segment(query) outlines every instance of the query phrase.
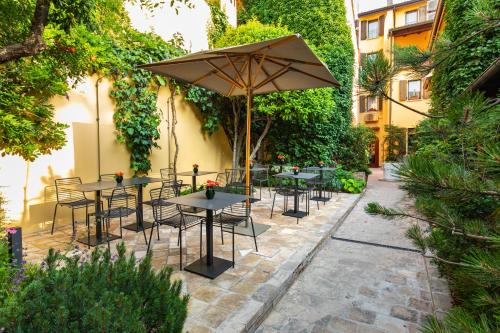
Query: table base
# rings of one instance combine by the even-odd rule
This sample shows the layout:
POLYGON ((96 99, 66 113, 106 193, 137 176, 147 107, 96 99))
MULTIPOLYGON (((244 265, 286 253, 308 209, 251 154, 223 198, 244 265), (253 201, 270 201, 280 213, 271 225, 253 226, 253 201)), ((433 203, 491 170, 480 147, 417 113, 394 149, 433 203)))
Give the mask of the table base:
POLYGON ((185 267, 184 266, 184 270, 193 273, 212 279, 214 279, 228 269, 232 267, 232 262, 218 257, 213 257, 213 264, 209 266, 207 264, 207 257, 205 256, 201 258, 185 267))
POLYGON ((281 215, 288 216, 298 218, 302 218, 308 215, 308 213, 304 211, 298 211, 294 212, 294 210, 289 210, 285 212, 281 215))
POLYGON ((143 231, 143 230, 151 228, 153 225, 153 223, 147 222, 143 222, 143 228, 139 227, 137 223, 133 223, 128 225, 123 226, 123 229, 129 230, 137 232, 143 231))
MULTIPOLYGON (((254 236, 251 223, 249 222, 247 226, 245 227, 244 223, 238 226, 237 227, 236 225, 234 230, 235 234, 246 236, 250 236, 252 237, 254 236)), ((270 225, 255 223, 254 224, 255 236, 258 236, 263 233, 271 227, 270 225)))
POLYGON ((310 198, 310 200, 317 201, 326 202, 330 200, 330 198, 325 197, 321 197, 318 196, 310 198))
MULTIPOLYGON (((90 245, 89 241, 88 237, 84 237, 77 239, 77 241, 86 245, 89 245, 92 247, 94 247, 101 244, 107 243, 106 235, 103 235, 101 239, 99 241, 96 236, 97 235, 91 235, 90 237, 90 245)), ((109 234, 109 241, 111 241, 122 238, 119 235, 109 234)))

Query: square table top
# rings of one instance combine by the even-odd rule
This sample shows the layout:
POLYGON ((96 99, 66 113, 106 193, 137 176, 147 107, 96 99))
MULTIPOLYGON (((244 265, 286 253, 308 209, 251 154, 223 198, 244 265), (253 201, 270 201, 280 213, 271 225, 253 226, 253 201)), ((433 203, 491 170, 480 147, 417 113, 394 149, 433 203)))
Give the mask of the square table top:
POLYGON ((300 172, 296 175, 292 172, 283 172, 275 175, 276 177, 285 178, 304 179, 311 179, 319 176, 318 174, 308 173, 304 173, 300 172))
POLYGON ((177 176, 192 176, 196 177, 197 176, 201 176, 211 174, 215 174, 218 172, 214 171, 198 171, 198 173, 194 173, 191 169, 191 171, 181 172, 176 173, 177 176))
POLYGON ((182 196, 171 198, 164 201, 171 203, 177 204, 210 210, 218 210, 232 205, 238 203, 245 201, 248 197, 245 195, 236 194, 221 192, 216 192, 214 199, 207 199, 204 191, 201 191, 182 196))
MULTIPOLYGON (((268 170, 268 168, 262 167, 254 167, 249 169, 251 170, 249 171, 253 172, 264 171, 268 170)), ((245 170, 247 169, 243 167, 239 167, 235 169, 240 170, 246 171, 245 170)))
POLYGON ((134 178, 123 179, 122 183, 119 184, 114 181, 100 181, 89 183, 78 184, 62 185, 60 186, 66 189, 79 191, 83 192, 87 192, 104 190, 115 189, 115 188, 131 186, 142 185, 150 183, 161 182, 165 180, 160 178, 144 177, 132 177, 134 178))
POLYGON ((316 166, 312 166, 310 167, 306 167, 302 169, 304 170, 319 171, 323 170, 324 171, 333 171, 337 169, 333 167, 322 167, 316 166))

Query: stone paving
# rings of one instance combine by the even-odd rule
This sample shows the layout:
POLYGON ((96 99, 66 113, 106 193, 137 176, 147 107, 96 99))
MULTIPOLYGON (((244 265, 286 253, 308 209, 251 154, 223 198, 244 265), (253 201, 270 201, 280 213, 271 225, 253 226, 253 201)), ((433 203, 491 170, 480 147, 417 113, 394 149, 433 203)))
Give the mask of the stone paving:
POLYGON ((437 269, 417 252, 411 251, 414 247, 403 233, 416 221, 409 219, 399 219, 389 220, 368 215, 364 211, 364 207, 368 202, 377 201, 385 205, 413 211, 412 203, 398 187, 398 183, 377 181, 383 177, 378 169, 370 177, 365 195, 349 215, 334 235, 315 256, 310 264, 297 279, 259 328, 257 332, 291 332, 380 333, 418 332, 418 327, 429 313, 443 314, 452 304, 446 281, 439 276, 437 269), (363 243, 340 240, 338 238, 374 243, 405 248, 397 249, 363 243))
MULTIPOLYGON (((189 332, 230 332, 253 331, 263 319, 269 310, 286 291, 317 251, 356 203, 361 195, 335 194, 326 205, 321 204, 319 211, 315 204, 311 204, 311 214, 297 223, 296 219, 281 215, 282 199, 278 200, 273 219, 269 218, 271 202, 266 190, 267 197, 252 206, 252 214, 256 222, 271 225, 270 229, 258 237, 259 253, 255 251, 252 237, 236 236, 236 265, 234 269, 230 269, 213 281, 178 269, 179 257, 179 248, 177 244, 177 232, 166 226, 160 228, 160 241, 154 239, 153 252, 153 263, 156 269, 168 265, 174 269, 173 277, 184 282, 184 291, 190 295, 189 313, 185 329, 189 332)), ((61 223, 57 224, 56 232, 51 236, 49 231, 24 236, 23 240, 28 261, 41 262, 50 247, 63 251, 69 251, 76 246, 69 226, 62 227, 61 223)), ((199 258, 199 228, 195 227, 187 231, 187 248, 183 249, 184 262, 192 262, 199 258)), ((143 234, 124 230, 124 240, 128 250, 135 251, 137 258, 143 257, 147 252, 143 234)), ((222 246, 219 232, 214 231, 214 255, 231 260, 231 235, 226 234, 222 246)), ((77 227, 79 237, 86 235, 85 224, 80 222, 77 227)), ((113 220, 112 232, 118 233, 118 222, 113 220)), ((146 221, 151 218, 150 210, 145 210, 146 221)))

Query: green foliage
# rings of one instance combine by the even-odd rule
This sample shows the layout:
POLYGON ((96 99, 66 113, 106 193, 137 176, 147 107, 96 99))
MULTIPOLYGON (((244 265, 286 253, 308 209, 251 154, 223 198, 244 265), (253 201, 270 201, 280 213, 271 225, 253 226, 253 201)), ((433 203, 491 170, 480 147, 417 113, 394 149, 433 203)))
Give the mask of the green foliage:
MULTIPOLYGON (((160 60, 181 54, 179 48, 155 35, 139 33, 131 27, 123 1, 110 0, 74 1, 58 0, 52 2, 44 37, 48 49, 40 54, 4 64, 0 76, 0 149, 3 154, 18 155, 27 160, 33 160, 39 156, 60 148, 65 144, 65 124, 54 121, 53 116, 54 110, 49 98, 59 95, 63 96, 86 75, 94 73, 115 79, 111 95, 116 103, 116 112, 113 117, 116 126, 118 141, 125 143, 131 154, 131 169, 135 172, 144 173, 150 169, 149 156, 159 137, 160 114, 156 106, 157 95, 156 88, 165 84, 165 80, 135 68, 139 64, 160 60)), ((9 5, 0 4, 0 10, 14 16, 2 15, 0 26, 7 28, 1 32, 0 44, 5 45, 24 40, 28 33, 35 0, 23 2, 16 1, 9 5)), ((154 8, 159 2, 140 0, 141 7, 154 8)))
POLYGON ((181 294, 182 281, 178 280, 171 282, 171 268, 164 268, 158 272, 154 271, 151 264, 152 255, 150 252, 138 265, 134 255, 126 256, 124 243, 117 245, 118 255, 112 257, 109 251, 95 250, 88 259, 87 254, 79 254, 69 258, 51 249, 45 263, 39 268, 37 274, 14 294, 10 302, 0 310, 0 325, 10 332, 55 332, 63 328, 69 332, 181 332, 187 315, 187 308, 189 297, 181 294))
POLYGON ((446 27, 441 39, 436 45, 436 49, 434 53, 434 63, 439 65, 435 66, 432 79, 432 92, 431 101, 436 113, 446 110, 448 105, 457 97, 496 59, 500 56, 500 7, 497 0, 474 0, 468 1, 448 0, 444 2, 446 27))
POLYGON ((346 169, 356 171, 363 171, 368 172, 369 170, 368 165, 370 161, 369 150, 369 145, 375 140, 376 136, 372 129, 360 125, 358 126, 352 126, 347 129, 343 136, 341 141, 334 153, 333 158, 335 161, 339 161, 346 169))
POLYGON ((374 96, 385 97, 388 92, 390 82, 399 69, 397 66, 391 64, 388 58, 385 57, 380 51, 374 59, 367 58, 363 60, 363 63, 359 73, 359 85, 364 92, 374 96))
POLYGON ((402 157, 406 154, 406 130, 397 126, 393 125, 386 125, 385 128, 386 135, 384 139, 384 144, 387 150, 387 155, 385 158, 385 162, 393 162, 400 161, 402 157))
POLYGON ((212 48, 225 33, 227 29, 228 25, 228 19, 224 11, 221 10, 219 1, 209 2, 209 5, 211 14, 211 18, 212 22, 207 31, 208 35, 209 45, 212 48))
POLYGON ((347 192, 350 193, 361 193, 366 184, 364 180, 360 179, 351 178, 349 179, 343 179, 343 178, 339 180, 342 184, 342 189, 347 192))

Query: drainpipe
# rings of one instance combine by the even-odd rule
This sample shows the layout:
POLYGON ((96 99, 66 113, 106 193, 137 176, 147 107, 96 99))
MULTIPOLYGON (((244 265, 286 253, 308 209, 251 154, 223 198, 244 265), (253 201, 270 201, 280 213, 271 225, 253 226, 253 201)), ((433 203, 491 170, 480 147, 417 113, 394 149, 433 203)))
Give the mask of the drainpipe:
POLYGON ((98 180, 101 181, 101 163, 100 142, 100 122, 99 101, 99 82, 105 77, 99 77, 96 81, 95 85, 96 91, 96 113, 97 133, 97 156, 98 176, 98 180))

